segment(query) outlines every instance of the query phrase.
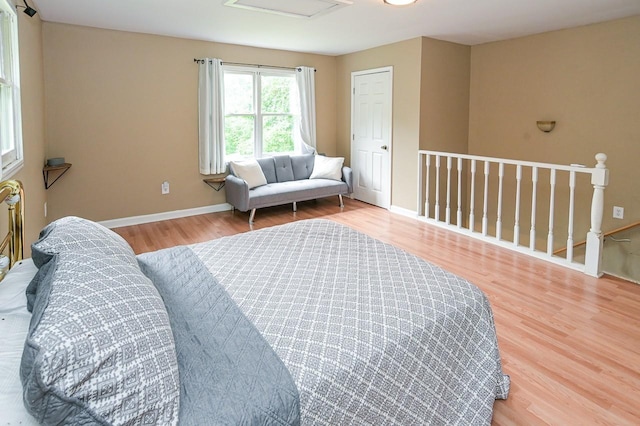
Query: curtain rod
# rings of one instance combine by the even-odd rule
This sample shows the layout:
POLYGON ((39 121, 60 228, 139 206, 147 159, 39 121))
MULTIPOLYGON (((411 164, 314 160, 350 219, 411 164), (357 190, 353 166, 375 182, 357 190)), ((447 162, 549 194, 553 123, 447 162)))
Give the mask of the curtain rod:
MULTIPOLYGON (((288 67, 276 66, 257 64, 238 63, 234 62, 224 62, 223 60, 223 64, 228 65, 251 66, 251 67, 264 68, 279 69, 294 70, 301 71, 301 68, 297 67, 288 67)), ((194 62, 198 63, 202 63, 206 59, 202 59, 194 58, 194 62)), ((318 70, 314 69, 314 73, 318 70)))

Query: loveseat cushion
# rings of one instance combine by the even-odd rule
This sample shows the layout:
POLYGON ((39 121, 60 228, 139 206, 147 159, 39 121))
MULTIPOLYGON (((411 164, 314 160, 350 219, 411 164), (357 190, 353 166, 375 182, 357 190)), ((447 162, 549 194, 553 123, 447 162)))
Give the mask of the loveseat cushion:
POLYGON ((313 170, 314 166, 314 154, 304 154, 302 155, 294 155, 290 156, 292 166, 293 170, 294 180, 300 180, 309 178, 313 170))
POLYGON ((305 180, 298 180, 265 185, 251 190, 251 197, 249 203, 249 208, 256 208, 265 207, 289 203, 293 201, 302 201, 330 196, 340 194, 347 194, 349 190, 348 186, 345 182, 325 179, 317 179, 311 180, 307 179, 305 180))
POLYGON ((275 163, 273 157, 267 157, 258 159, 256 159, 261 168, 266 179, 267 183, 274 183, 278 182, 276 174, 275 163))
POLYGON ((277 182, 285 182, 294 180, 294 175, 291 160, 291 156, 287 155, 274 156, 275 167, 277 182))

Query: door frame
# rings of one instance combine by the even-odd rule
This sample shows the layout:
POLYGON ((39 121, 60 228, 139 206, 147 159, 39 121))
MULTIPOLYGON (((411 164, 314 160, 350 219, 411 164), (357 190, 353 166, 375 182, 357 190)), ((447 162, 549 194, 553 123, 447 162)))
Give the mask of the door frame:
MULTIPOLYGON (((351 99, 351 117, 350 136, 351 134, 350 145, 351 164, 353 167, 354 151, 354 143, 355 137, 354 126, 355 104, 355 77, 363 75, 389 72, 389 91, 387 95, 387 102, 389 102, 389 117, 388 144, 388 158, 387 162, 388 172, 388 180, 386 184, 388 188, 388 194, 385 194, 385 199, 388 211, 391 206, 392 192, 392 169, 393 147, 393 66, 382 67, 351 72, 351 87, 350 91, 351 99)), ((358 171, 354 170, 354 174, 358 171)))

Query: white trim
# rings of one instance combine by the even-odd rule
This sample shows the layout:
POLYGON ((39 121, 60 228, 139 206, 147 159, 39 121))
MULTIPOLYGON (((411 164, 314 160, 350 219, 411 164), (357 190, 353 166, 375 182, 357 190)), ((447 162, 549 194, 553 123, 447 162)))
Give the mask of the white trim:
POLYGON ((532 251, 529 247, 523 246, 514 246, 513 243, 503 240, 499 241, 492 237, 488 236, 484 236, 476 232, 475 233, 465 228, 458 228, 440 221, 422 216, 418 216, 418 220, 440 228, 470 237, 488 243, 542 260, 558 265, 566 267, 577 271, 584 272, 584 265, 579 263, 566 261, 566 259, 555 256, 551 257, 546 254, 546 252, 538 251, 532 251))
POLYGON ((4 168, 0 174, 3 180, 9 179, 12 177, 22 169, 24 165, 24 161, 21 157, 20 159, 14 161, 8 164, 6 168, 4 168))
MULTIPOLYGON (((225 146, 225 157, 228 161, 248 159, 253 158, 257 159, 265 157, 264 122, 263 117, 291 117, 295 126, 296 119, 300 119, 294 108, 288 113, 271 113, 262 111, 262 78, 271 76, 292 78, 295 88, 297 88, 295 67, 291 69, 273 68, 267 66, 237 65, 230 64, 226 65, 223 60, 222 64, 223 76, 223 90, 226 83, 224 81, 227 74, 242 74, 252 76, 253 98, 253 111, 229 114, 225 110, 222 117, 253 117, 254 123, 254 154, 247 157, 236 155, 227 155, 225 146)), ((294 144, 293 152, 283 152, 273 153, 267 152, 266 156, 294 154, 296 150, 295 133, 295 128, 291 134, 294 144)))
POLYGON ((422 222, 432 225, 445 230, 450 231, 504 248, 542 260, 578 271, 583 272, 585 265, 574 262, 569 262, 565 259, 557 257, 548 257, 545 252, 530 251, 528 247, 519 246, 515 246, 506 241, 496 241, 495 238, 485 237, 472 232, 464 228, 458 228, 439 221, 422 216, 418 216, 416 211, 415 211, 392 205, 389 210, 392 213, 415 219, 422 222))
POLYGON ((108 228, 115 228, 135 225, 180 218, 219 212, 232 210, 233 207, 227 203, 181 210, 129 217, 109 220, 98 222, 102 225, 108 228))
POLYGON ((394 76, 393 71, 393 66, 386 66, 377 68, 351 72, 351 84, 350 88, 351 108, 351 114, 349 142, 350 146, 351 161, 353 162, 354 157, 354 136, 355 132, 354 127, 355 93, 355 78, 359 76, 374 74, 385 73, 389 74, 389 89, 387 101, 389 105, 389 126, 387 138, 388 140, 388 150, 389 155, 387 160, 388 178, 384 185, 389 189, 385 195, 384 206, 378 206, 388 209, 391 207, 392 193, 393 149, 393 128, 394 124, 393 117, 394 76))
POLYGON ((407 217, 414 219, 418 219, 418 215, 416 211, 408 209, 393 205, 391 205, 389 209, 389 212, 407 217))

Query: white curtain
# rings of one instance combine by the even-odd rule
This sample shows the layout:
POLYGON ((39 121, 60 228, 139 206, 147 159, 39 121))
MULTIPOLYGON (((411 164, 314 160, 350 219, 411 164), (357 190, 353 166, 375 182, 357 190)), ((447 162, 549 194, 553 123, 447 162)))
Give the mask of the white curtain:
POLYGON ((5 70, 5 63, 4 65, 5 59, 4 49, 5 39, 9 40, 5 36, 6 28, 10 26, 6 24, 5 20, 6 20, 4 12, 0 11, 0 79, 6 79, 4 68, 5 70))
POLYGON ((199 61, 199 84, 198 91, 199 121, 199 165, 200 173, 205 175, 225 173, 226 169, 224 154, 224 111, 223 107, 224 91, 222 63, 220 59, 207 59, 199 61))
POLYGON ((315 96, 315 69, 310 67, 298 66, 296 74, 296 79, 300 100, 300 133, 302 140, 302 153, 316 153, 316 119, 315 96))
MULTIPOLYGON (((8 140, 13 137, 11 133, 13 126, 5 125, 13 120, 13 115, 8 112, 12 110, 13 97, 9 95, 13 89, 11 84, 12 82, 11 67, 10 62, 12 58, 11 46, 12 42, 11 31, 11 17, 7 12, 0 11, 0 78, 5 83, 9 83, 0 87, 0 122, 3 123, 0 127, 0 151, 1 151, 14 145, 8 140)), ((2 167, 3 169, 2 155, 0 155, 0 181, 2 178, 2 167)))

